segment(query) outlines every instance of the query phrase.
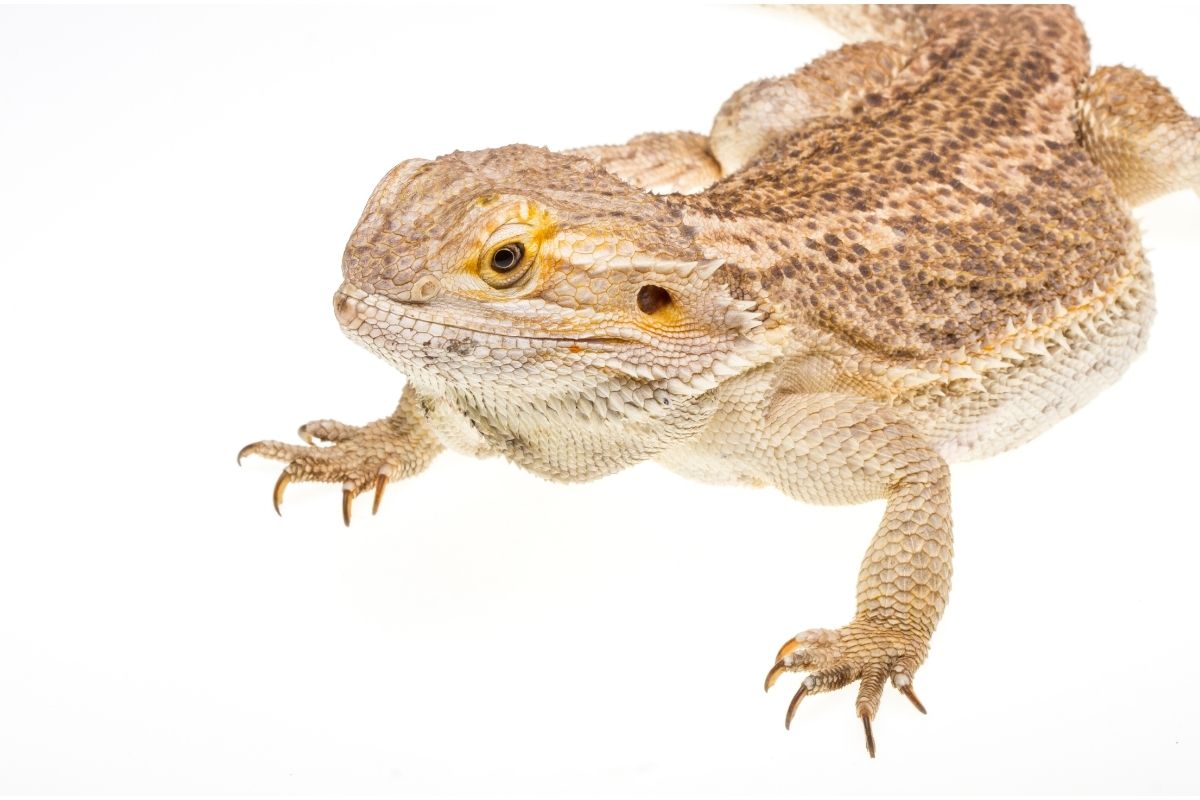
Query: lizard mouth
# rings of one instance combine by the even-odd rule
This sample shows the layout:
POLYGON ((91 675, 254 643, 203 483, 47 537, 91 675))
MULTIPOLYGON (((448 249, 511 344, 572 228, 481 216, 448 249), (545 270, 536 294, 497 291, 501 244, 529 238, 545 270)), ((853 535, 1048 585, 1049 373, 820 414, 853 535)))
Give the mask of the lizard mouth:
POLYGON ((350 284, 344 284, 334 296, 334 309, 337 319, 347 334, 371 338, 371 332, 381 332, 411 338, 423 345, 437 339, 454 338, 453 333, 465 334, 472 339, 489 340, 526 341, 575 347, 583 345, 599 349, 609 349, 644 344, 636 339, 608 333, 600 334, 546 333, 529 330, 518 325, 492 325, 477 323, 465 326, 458 318, 453 321, 427 307, 424 303, 397 301, 369 293, 350 284))

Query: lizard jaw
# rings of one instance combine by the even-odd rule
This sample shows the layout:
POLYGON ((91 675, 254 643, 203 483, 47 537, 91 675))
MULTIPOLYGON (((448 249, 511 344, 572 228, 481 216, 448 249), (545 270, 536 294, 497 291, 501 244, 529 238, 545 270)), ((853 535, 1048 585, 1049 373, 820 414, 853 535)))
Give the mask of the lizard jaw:
POLYGON ((482 338, 502 338, 574 345, 586 344, 604 348, 632 345, 649 344, 640 337, 619 332, 591 333, 547 333, 528 330, 512 325, 462 324, 458 316, 453 314, 423 313, 418 312, 424 301, 414 302, 397 301, 367 292, 347 282, 339 288, 334 297, 334 312, 340 324, 348 335, 371 335, 362 331, 364 324, 371 330, 388 331, 402 334, 408 332, 432 334, 436 338, 447 332, 458 332, 482 338))
POLYGON ((334 295, 334 309, 345 334, 411 377, 416 371, 454 383, 490 383, 521 392, 567 369, 586 376, 585 381, 629 380, 682 396, 695 396, 711 390, 723 380, 780 355, 782 330, 763 331, 761 315, 749 309, 747 301, 730 301, 726 347, 714 350, 710 341, 702 336, 677 337, 665 349, 650 333, 595 314, 583 325, 570 325, 570 316, 581 312, 563 307, 560 326, 549 314, 554 304, 539 305, 532 310, 540 316, 541 324, 529 324, 514 313, 486 320, 458 305, 443 305, 395 298, 409 293, 390 290, 385 297, 346 281, 334 295))

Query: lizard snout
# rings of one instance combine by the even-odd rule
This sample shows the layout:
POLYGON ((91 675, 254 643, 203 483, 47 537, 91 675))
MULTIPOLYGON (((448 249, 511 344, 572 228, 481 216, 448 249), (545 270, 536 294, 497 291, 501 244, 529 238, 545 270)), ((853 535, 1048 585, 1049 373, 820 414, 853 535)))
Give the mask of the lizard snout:
POLYGON ((334 299, 334 307, 335 315, 342 326, 348 328, 354 327, 361 317, 362 304, 358 299, 346 293, 344 288, 338 291, 334 299))
MULTIPOLYGON (((353 330, 363 319, 367 306, 375 304, 363 302, 370 296, 369 292, 349 282, 345 282, 339 287, 333 299, 335 316, 343 327, 353 330)), ((442 287, 441 282, 432 275, 424 275, 411 284, 406 290, 392 294, 390 299, 405 303, 425 303, 431 301, 440 294, 442 287)))

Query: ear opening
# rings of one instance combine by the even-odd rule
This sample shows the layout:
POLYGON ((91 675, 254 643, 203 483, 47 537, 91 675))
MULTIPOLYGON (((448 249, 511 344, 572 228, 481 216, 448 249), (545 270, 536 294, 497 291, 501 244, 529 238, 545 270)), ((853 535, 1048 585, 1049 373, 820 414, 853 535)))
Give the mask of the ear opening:
POLYGON ((647 315, 653 314, 670 305, 673 301, 671 294, 668 290, 660 286, 648 283, 640 288, 637 295, 637 303, 640 310, 647 315))

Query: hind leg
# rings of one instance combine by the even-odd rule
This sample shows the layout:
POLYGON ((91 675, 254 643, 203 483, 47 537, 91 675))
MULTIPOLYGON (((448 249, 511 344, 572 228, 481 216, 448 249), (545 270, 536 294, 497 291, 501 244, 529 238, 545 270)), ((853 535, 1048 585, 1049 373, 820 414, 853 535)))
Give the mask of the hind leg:
POLYGON ((724 176, 740 170, 771 144, 812 124, 820 124, 832 118, 847 118, 862 112, 863 108, 879 101, 876 95, 882 95, 905 64, 906 51, 880 41, 845 45, 818 58, 788 76, 752 82, 737 90, 723 105, 716 116, 710 137, 710 146, 724 176))
POLYGON ((655 193, 696 193, 743 167, 774 142, 809 125, 859 113, 887 89, 905 62, 906 54, 902 48, 880 42, 853 43, 826 54, 788 76, 749 83, 733 94, 718 111, 710 136, 685 132, 644 134, 625 144, 582 148, 566 151, 595 160, 613 175, 638 188, 655 193))
POLYGON ((1121 196, 1134 205, 1146 202, 1169 192, 1189 188, 1200 192, 1200 119, 1189 116, 1170 92, 1156 80, 1132 67, 1101 67, 1086 80, 1080 92, 1078 122, 1080 137, 1090 157, 1107 173, 1121 196))
POLYGON ((711 153, 708 138, 700 134, 687 132, 642 134, 621 145, 610 145, 574 149, 566 152, 592 159, 618 178, 638 188, 657 194, 681 193, 689 194, 701 191, 722 177, 721 168, 711 153))

